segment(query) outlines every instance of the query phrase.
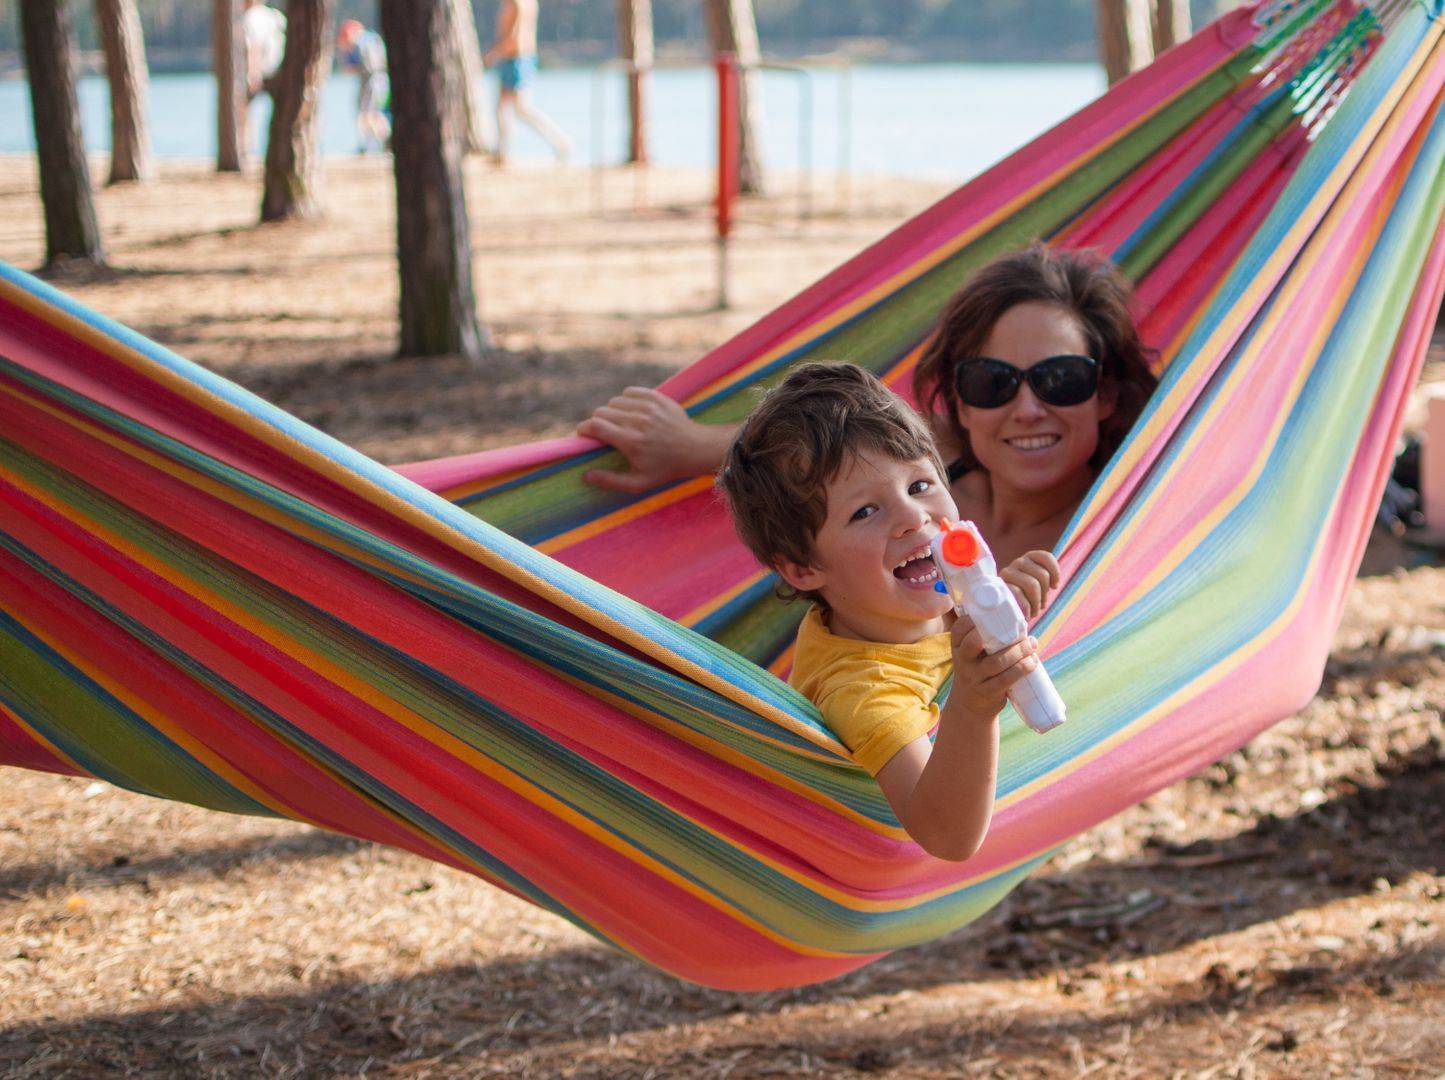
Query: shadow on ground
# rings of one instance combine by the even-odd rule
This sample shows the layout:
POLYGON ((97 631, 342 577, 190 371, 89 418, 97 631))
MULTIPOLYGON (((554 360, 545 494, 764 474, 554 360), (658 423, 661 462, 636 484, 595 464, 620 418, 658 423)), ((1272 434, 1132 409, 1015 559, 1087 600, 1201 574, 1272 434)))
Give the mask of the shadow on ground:
MULTIPOLYGON (((764 994, 723 993, 681 983, 600 946, 549 950, 543 955, 458 965, 399 980, 331 982, 292 993, 246 996, 212 992, 202 1004, 16 1027, 0 1033, 0 1066, 25 1076, 124 1059, 128 1069, 159 1073, 200 1069, 240 1075, 290 1064, 310 1076, 356 1069, 369 1058, 398 1063, 441 1056, 460 1062, 503 1054, 534 1055, 731 1015, 760 1020, 791 1007, 885 997, 957 984, 1006 982, 1052 968, 1060 988, 1086 990, 1097 964, 1150 956, 1401 880, 1417 870, 1435 871, 1445 860, 1445 808, 1439 800, 1445 765, 1429 747, 1385 768, 1383 786, 1357 789, 1289 818, 1268 817, 1228 840, 1154 849, 1142 857, 1116 863, 1094 861, 1070 872, 1044 874, 1022 885, 1001 908, 952 938, 896 954, 851 975, 819 986, 764 994), (571 1014, 557 1016, 559 987, 570 988, 571 1014)), ((1346 970, 1301 964, 1243 972, 1212 970, 1191 997, 1137 1005, 1110 1023, 1144 1025, 1156 1014, 1173 1020, 1284 996, 1326 994, 1342 978, 1365 982, 1378 993, 1440 960, 1438 947, 1403 949, 1346 970)), ((80 878, 92 886, 215 870, 252 860, 321 858, 353 849, 357 842, 318 833, 177 853, 128 865, 34 865, 5 872, 0 887, 14 894, 80 878)), ((823 1030, 795 1043, 800 1053, 867 1070, 907 1055, 913 1063, 970 1052, 984 1036, 1020 1041, 1085 1034, 1086 1019, 1064 1015, 1034 1032, 1027 1022, 973 1027, 950 1022, 917 1026, 889 1041, 823 1030)), ((724 1059, 680 1046, 664 1067, 697 1067, 724 1059)), ((770 1062, 789 1048, 769 1041, 770 1062)))

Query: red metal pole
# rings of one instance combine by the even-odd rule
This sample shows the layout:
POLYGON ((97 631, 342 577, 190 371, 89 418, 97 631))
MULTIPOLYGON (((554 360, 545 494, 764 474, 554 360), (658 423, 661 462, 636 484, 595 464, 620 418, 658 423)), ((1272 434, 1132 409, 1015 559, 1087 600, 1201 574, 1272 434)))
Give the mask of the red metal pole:
POLYGON ((735 55, 730 53, 718 53, 715 59, 718 82, 718 164, 716 225, 718 238, 726 238, 730 232, 732 216, 732 205, 738 190, 739 150, 739 106, 738 97, 739 73, 735 55))
POLYGON ((718 129, 716 227, 718 254, 718 308, 729 308, 729 289, 728 240, 731 229, 733 204, 739 185, 740 143, 739 108, 739 73, 735 54, 719 53, 715 58, 718 83, 718 129))

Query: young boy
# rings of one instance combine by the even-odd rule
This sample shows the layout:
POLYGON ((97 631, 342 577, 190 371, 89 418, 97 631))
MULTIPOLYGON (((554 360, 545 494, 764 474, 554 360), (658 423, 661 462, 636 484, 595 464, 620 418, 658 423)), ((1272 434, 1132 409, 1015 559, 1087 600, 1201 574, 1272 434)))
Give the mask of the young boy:
MULTIPOLYGON (((933 588, 938 576, 928 546, 942 519, 958 517, 938 453, 923 421, 871 374, 851 364, 814 364, 799 367, 752 412, 732 443, 719 478, 740 537, 763 564, 776 569, 790 594, 814 601, 799 630, 791 683, 816 704, 828 725, 876 779, 904 828, 926 851, 940 858, 963 861, 978 851, 991 820, 997 770, 998 718, 1010 686, 1038 666, 1037 644, 1030 636, 993 655, 985 654, 979 633, 966 618, 954 618, 950 599, 933 588), (951 669, 955 679, 943 709, 932 700, 951 669)), ((1058 580, 1058 566, 1050 553, 1035 550, 1001 571, 1031 618, 1058 580)))

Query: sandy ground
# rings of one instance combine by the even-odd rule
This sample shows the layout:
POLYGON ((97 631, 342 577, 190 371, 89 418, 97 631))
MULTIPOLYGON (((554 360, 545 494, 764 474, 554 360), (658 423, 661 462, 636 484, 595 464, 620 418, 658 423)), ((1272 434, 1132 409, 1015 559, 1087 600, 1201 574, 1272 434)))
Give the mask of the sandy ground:
MULTIPOLYGON (((1382 537, 1355 588, 1318 699, 1237 753, 1077 840, 992 914, 965 930, 823 986, 769 995, 718 994, 677 982, 611 952, 562 922, 462 875, 406 855, 276 821, 232 817, 142 798, 101 784, 4 769, 0 781, 0 1076, 762 1076, 821 1072, 902 1076, 1439 1076, 1445 1073, 1445 724, 1445 569, 1382 537)), ((398 462, 567 432, 592 404, 629 383, 654 383, 943 192, 928 183, 858 181, 844 215, 831 184, 820 196, 824 211, 805 223, 788 195, 746 207, 736 248, 736 311, 716 313, 704 175, 607 176, 600 201, 585 171, 468 172, 479 292, 500 349, 481 371, 450 360, 392 361, 395 297, 388 177, 380 160, 332 162, 327 223, 256 228, 257 180, 171 165, 153 188, 103 192, 98 207, 117 275, 70 289, 84 301, 250 387, 383 461, 398 462)), ((0 257, 29 268, 41 260, 40 222, 30 161, 0 159, 0 257)))

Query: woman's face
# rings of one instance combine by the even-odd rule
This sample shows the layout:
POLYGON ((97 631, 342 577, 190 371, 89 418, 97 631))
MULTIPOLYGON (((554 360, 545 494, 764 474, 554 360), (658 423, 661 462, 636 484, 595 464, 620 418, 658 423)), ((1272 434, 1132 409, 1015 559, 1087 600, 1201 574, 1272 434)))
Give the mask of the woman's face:
MULTIPOLYGON (((958 419, 968 433, 973 453, 995 481, 1020 491, 1041 493, 1078 483, 1098 445, 1100 423, 1114 411, 1106 386, 1083 404, 1061 407, 1042 403, 1025 380, 1012 400, 997 408, 987 409, 958 404, 958 419)), ((1048 303, 1025 302, 1008 309, 994 324, 980 351, 980 355, 1004 361, 1024 370, 1047 358, 1065 354, 1090 355, 1083 329, 1073 312, 1048 303)))

